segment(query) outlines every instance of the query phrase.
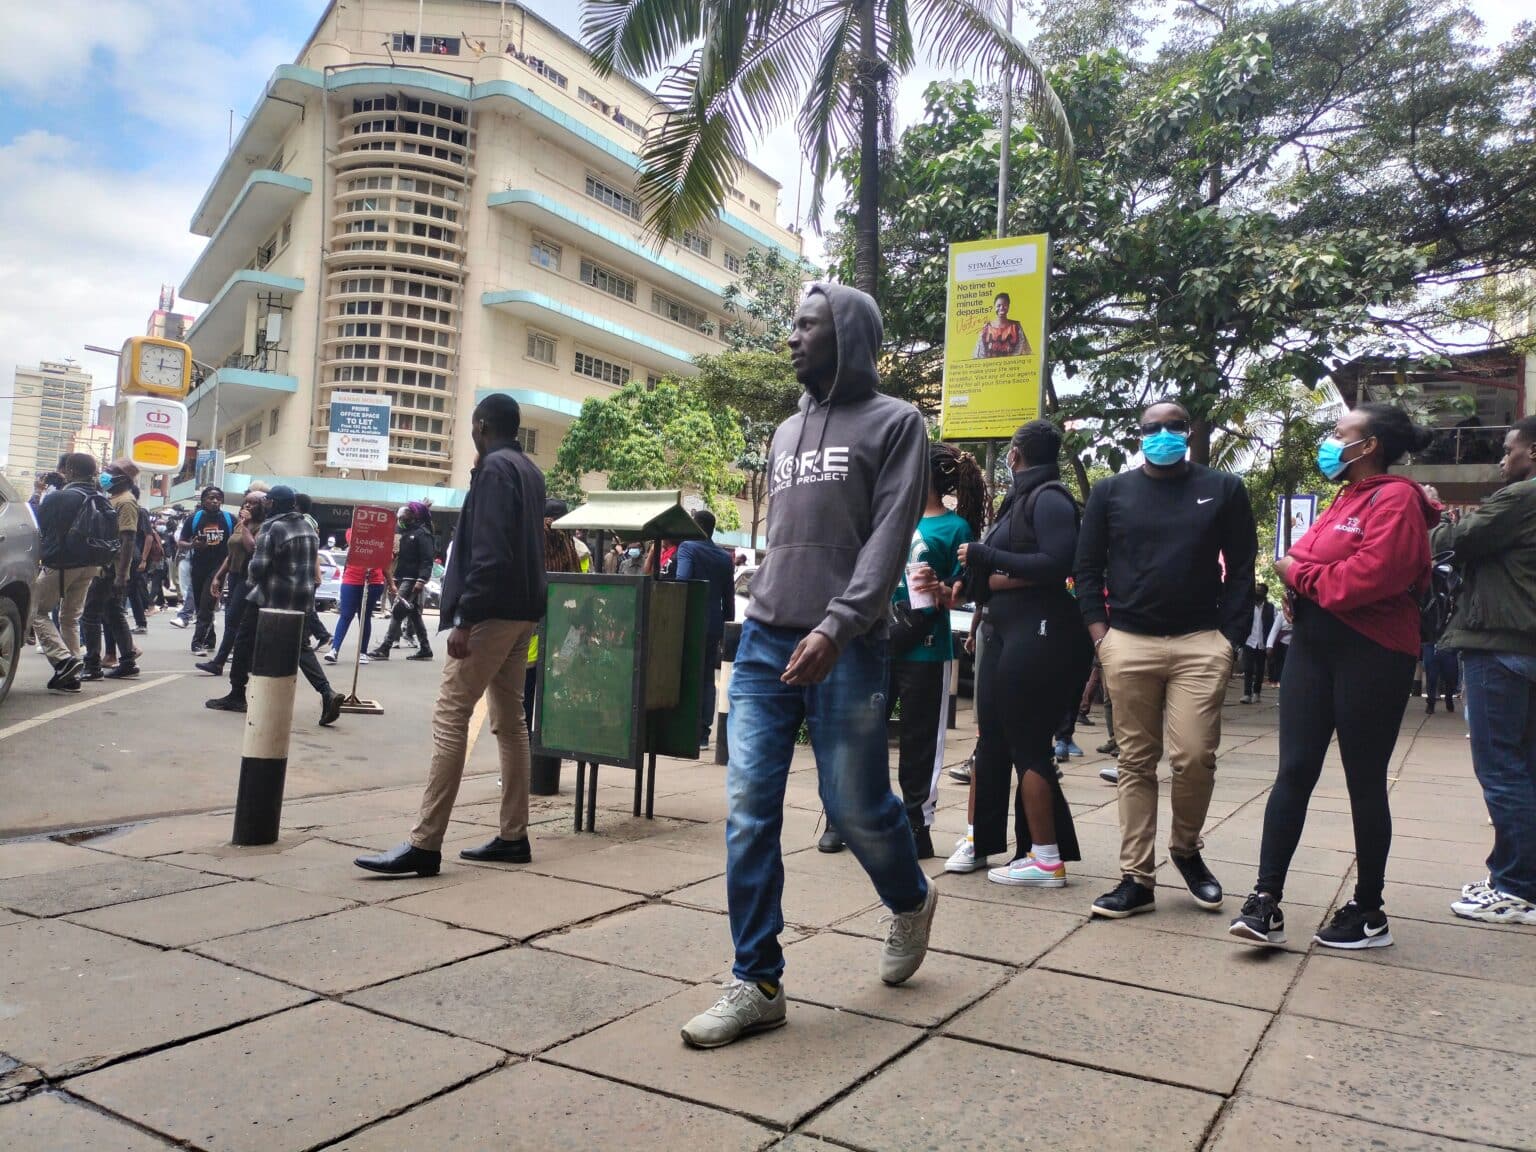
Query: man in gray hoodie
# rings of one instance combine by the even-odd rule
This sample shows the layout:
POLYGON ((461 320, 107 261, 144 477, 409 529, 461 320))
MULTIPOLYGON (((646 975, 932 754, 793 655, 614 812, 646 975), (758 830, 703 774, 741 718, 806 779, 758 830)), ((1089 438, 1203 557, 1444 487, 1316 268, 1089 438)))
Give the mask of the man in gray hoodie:
POLYGON ((886 612, 927 494, 927 437, 915 407, 879 393, 875 363, 884 329, 873 299, 851 288, 820 283, 810 286, 788 342, 796 375, 806 390, 797 413, 779 426, 772 443, 767 555, 755 577, 731 680, 727 842, 728 903, 735 950, 734 979, 716 1004, 684 1025, 682 1036, 692 1046, 709 1049, 785 1023, 781 900, 784 877, 780 846, 785 788, 798 729, 808 724, 824 807, 892 914, 879 972, 886 984, 900 984, 917 971, 925 956, 937 896, 922 873, 902 801, 891 791, 885 733, 887 678, 886 612))

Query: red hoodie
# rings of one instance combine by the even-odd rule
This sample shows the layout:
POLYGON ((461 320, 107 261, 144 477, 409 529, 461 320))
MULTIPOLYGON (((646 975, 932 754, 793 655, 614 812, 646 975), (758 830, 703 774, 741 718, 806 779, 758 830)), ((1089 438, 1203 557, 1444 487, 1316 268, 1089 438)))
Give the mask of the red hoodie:
POLYGON ((1429 530, 1440 518, 1416 483, 1404 476, 1386 474, 1346 485, 1314 525, 1289 551, 1295 562, 1285 575, 1287 584, 1363 635, 1388 649, 1414 655, 1420 654, 1419 611, 1415 589, 1426 578, 1430 564, 1429 530))

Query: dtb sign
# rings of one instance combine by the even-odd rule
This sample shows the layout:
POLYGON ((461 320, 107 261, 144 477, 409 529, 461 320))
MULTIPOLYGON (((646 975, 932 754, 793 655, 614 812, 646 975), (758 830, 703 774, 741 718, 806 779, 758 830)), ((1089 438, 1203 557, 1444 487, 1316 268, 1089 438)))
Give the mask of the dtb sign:
POLYGON ((357 506, 354 510, 351 529, 349 533, 347 561, 348 565, 366 568, 385 568, 391 563, 394 552, 396 513, 393 509, 374 506, 357 506))
POLYGON ((142 470, 154 473, 176 473, 182 468, 187 433, 188 411, 183 402, 150 396, 125 396, 118 401, 115 435, 118 454, 128 459, 142 470))

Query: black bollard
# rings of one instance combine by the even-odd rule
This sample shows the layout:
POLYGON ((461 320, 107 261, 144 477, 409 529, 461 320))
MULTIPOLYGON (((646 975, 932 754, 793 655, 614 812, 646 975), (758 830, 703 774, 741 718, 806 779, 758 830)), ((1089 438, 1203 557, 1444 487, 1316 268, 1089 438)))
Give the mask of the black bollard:
POLYGON ((560 758, 552 756, 532 755, 530 767, 530 794, 543 796, 559 795, 562 762, 560 758))
POLYGON ((300 650, 304 637, 305 612, 262 608, 259 613, 250 682, 232 843, 238 846, 270 845, 278 840, 300 650))

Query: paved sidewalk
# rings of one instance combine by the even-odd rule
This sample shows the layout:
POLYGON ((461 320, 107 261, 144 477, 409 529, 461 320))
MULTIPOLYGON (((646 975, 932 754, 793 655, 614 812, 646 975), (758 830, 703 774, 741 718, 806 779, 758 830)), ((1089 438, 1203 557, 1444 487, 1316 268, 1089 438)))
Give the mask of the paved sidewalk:
MULTIPOLYGON (((1063 891, 1005 888, 931 864, 941 895, 930 958, 908 986, 887 989, 877 979, 881 908, 852 858, 818 855, 815 771, 804 753, 790 782, 785 827, 788 1027, 719 1051, 686 1050, 677 1028, 712 1001, 731 959, 723 877, 723 770, 707 764, 664 763, 652 822, 630 817, 631 775, 603 771, 597 835, 572 833, 569 764, 564 796, 536 802, 533 865, 513 868, 461 865, 455 852, 494 833, 495 780, 467 780, 438 878, 387 881, 355 870, 352 856, 400 841, 419 795, 416 785, 290 802, 276 850, 229 849, 229 813, 162 819, 71 844, 47 840, 0 843, 0 1149, 382 1150, 806 1149, 823 1143, 874 1152, 946 1148, 1087 1150, 1536 1148, 1536 931, 1457 922, 1446 909, 1460 884, 1480 876, 1490 834, 1459 719, 1421 714, 1413 701, 1399 746, 1392 794, 1396 833, 1386 898, 1397 946, 1348 955, 1311 948, 1310 933, 1352 886, 1351 821, 1336 758, 1323 776, 1287 893, 1290 946, 1266 953, 1229 940, 1225 926, 1252 881, 1276 748, 1274 708, 1229 705, 1206 856, 1230 893, 1223 915, 1198 911, 1166 866, 1166 798, 1159 911, 1124 922, 1089 921, 1087 905, 1118 876, 1115 792, 1096 778, 1102 757, 1071 762, 1067 782, 1086 856, 1063 891)), ((965 788, 945 779, 935 839, 942 854, 964 827, 965 788)), ((950 760, 963 759, 970 741, 951 738, 950 760)), ((1100 727, 1079 731, 1085 748, 1103 740, 1100 727)))

